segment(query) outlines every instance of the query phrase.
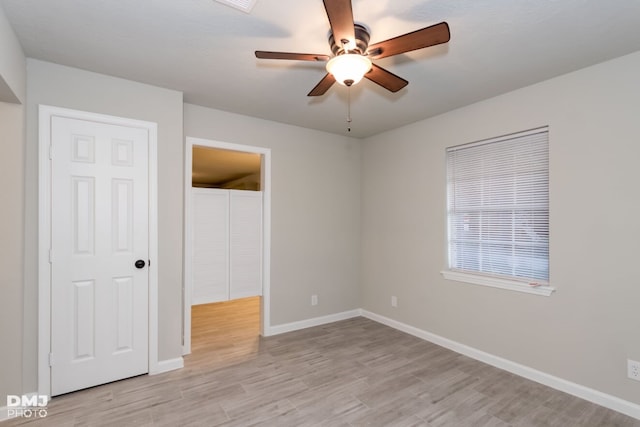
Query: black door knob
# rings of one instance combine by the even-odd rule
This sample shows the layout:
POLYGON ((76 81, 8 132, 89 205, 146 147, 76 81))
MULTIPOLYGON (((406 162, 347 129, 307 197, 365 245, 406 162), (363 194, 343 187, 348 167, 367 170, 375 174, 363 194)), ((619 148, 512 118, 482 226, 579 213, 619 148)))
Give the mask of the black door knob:
POLYGON ((135 265, 136 268, 140 269, 144 268, 145 264, 145 261, 143 260, 137 260, 134 265, 135 265))

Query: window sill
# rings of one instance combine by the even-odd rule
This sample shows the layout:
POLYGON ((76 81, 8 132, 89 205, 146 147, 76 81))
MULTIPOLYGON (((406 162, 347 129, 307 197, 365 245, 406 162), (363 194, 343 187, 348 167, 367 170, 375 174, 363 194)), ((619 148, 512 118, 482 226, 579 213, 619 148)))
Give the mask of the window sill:
POLYGON ((548 285, 533 286, 519 281, 493 277, 473 274, 449 270, 443 270, 441 273, 445 279, 491 287, 526 293, 544 296, 550 296, 556 289, 548 285))

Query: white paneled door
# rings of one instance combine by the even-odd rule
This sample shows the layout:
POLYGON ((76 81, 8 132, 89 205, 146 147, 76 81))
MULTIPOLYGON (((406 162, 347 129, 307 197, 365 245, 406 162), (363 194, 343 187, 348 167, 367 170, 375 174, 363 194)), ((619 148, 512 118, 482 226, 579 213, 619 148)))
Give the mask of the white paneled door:
POLYGON ((51 395, 57 395, 148 372, 149 250, 149 233, 148 130, 53 116, 51 123, 51 154, 52 160, 51 207, 51 395))

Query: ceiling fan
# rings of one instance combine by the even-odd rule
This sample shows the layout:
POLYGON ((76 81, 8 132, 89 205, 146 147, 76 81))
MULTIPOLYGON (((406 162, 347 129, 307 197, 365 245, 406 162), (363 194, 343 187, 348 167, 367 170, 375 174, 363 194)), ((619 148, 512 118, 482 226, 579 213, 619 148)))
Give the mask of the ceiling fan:
POLYGON ((370 32, 366 26, 359 24, 354 24, 351 0, 323 0, 331 29, 329 36, 329 42, 333 55, 261 51, 255 51, 256 58, 269 59, 296 60, 309 61, 328 61, 326 67, 328 72, 316 86, 309 92, 308 96, 322 96, 337 80, 341 85, 350 86, 357 83, 364 77, 392 92, 397 92, 408 84, 408 81, 371 62, 372 59, 379 59, 448 42, 450 38, 448 23, 443 22, 377 43, 369 46, 370 32))

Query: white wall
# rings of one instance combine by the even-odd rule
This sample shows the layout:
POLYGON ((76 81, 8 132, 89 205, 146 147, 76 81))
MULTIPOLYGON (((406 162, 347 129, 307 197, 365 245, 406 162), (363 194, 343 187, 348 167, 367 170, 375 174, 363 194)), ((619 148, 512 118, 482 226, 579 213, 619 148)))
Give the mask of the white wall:
POLYGON ((38 190, 37 186, 38 170, 38 105, 43 104, 154 122, 158 123, 158 186, 159 258, 157 264, 159 271, 159 361, 181 357, 182 289, 182 266, 183 136, 183 104, 181 92, 156 87, 36 60, 29 59, 27 65, 28 76, 27 127, 26 221, 25 316, 24 332, 25 340, 24 362, 26 366, 25 373, 25 388, 29 391, 36 391, 37 343, 37 246, 38 190))
POLYGON ((640 383, 626 378, 626 358, 640 360, 640 290, 637 266, 640 249, 640 127, 640 56, 638 52, 370 138, 363 143, 363 261, 362 268, 363 308, 444 337, 576 383, 640 404, 640 383), (533 128, 543 125, 550 126, 550 281, 558 290, 549 298, 444 280, 439 272, 446 267, 446 224, 445 147, 533 128), (389 299, 396 294, 400 307, 392 310, 389 299))
POLYGON ((360 143, 354 139, 229 113, 193 105, 185 104, 185 136, 270 148, 272 152, 272 236, 271 259, 271 325, 273 326, 359 308, 360 196, 360 143), (320 302, 317 306, 310 306, 311 294, 317 294, 320 302))

